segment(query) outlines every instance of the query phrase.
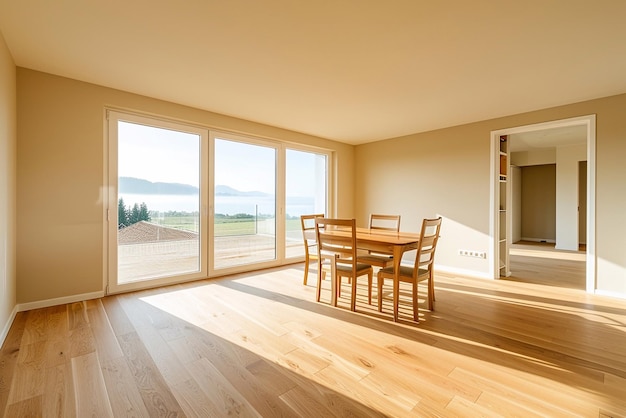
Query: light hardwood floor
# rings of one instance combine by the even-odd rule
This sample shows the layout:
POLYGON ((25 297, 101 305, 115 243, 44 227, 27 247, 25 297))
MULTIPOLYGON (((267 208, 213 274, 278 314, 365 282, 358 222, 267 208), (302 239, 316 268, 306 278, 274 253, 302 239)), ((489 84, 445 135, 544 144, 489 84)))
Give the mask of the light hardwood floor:
MULTIPOLYGON (((302 265, 298 265, 139 292, 19 313, 0 352, 0 409, 6 417, 37 416, 67 417, 106 416, 170 417, 277 416, 333 417, 416 416, 626 416, 626 311, 624 301, 586 294, 582 290, 509 280, 495 281, 436 275, 436 312, 421 311, 420 325, 412 324, 408 304, 401 309, 401 321, 393 324, 388 294, 383 315, 367 304, 364 281, 360 282, 356 314, 348 310, 350 290, 346 283, 338 309, 315 301, 315 281, 312 273, 307 287, 302 285, 302 265)), ((328 281, 324 282, 323 302, 329 300, 328 281)), ((411 294, 403 292, 403 300, 408 301, 411 294)))
POLYGON ((585 290, 586 286, 586 255, 584 247, 579 251, 555 250, 555 243, 542 243, 521 241, 512 245, 510 251, 511 270, 513 274, 508 280, 574 289, 585 290))

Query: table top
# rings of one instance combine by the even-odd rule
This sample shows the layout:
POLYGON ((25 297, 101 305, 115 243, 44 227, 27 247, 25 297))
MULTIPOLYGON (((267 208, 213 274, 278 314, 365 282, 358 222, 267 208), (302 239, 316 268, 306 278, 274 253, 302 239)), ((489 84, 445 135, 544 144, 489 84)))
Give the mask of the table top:
MULTIPOLYGON (((396 245, 404 245, 417 242, 419 241, 420 235, 416 233, 381 230, 356 227, 356 237, 357 241, 368 241, 396 245)), ((346 235, 346 232, 338 229, 336 230, 327 230, 326 233, 329 234, 346 235)))
POLYGON ((368 240, 393 244, 404 244, 419 241, 420 237, 418 233, 405 232, 401 231, 400 232, 392 231, 380 230, 365 228, 357 228, 356 234, 357 236, 357 240, 368 240))

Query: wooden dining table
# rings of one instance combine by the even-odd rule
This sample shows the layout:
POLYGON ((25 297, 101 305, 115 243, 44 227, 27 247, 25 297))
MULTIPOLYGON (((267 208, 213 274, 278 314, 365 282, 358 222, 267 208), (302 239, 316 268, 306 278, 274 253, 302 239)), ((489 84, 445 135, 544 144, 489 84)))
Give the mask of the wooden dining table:
MULTIPOLYGON (((402 257, 405 252, 410 250, 417 249, 419 243, 420 235, 416 233, 388 231, 365 228, 356 228, 356 234, 357 248, 374 252, 389 254, 393 255, 394 277, 394 283, 393 292, 394 304, 397 305, 399 297, 399 269, 402 257)), ((334 267, 331 262, 331 304, 337 307, 337 294, 336 290, 337 282, 334 267)), ((327 234, 347 235, 347 232, 340 230, 326 231, 327 234)), ((397 313, 394 309, 394 321, 397 321, 397 313)), ((318 271, 318 280, 321 279, 321 271, 318 271)))

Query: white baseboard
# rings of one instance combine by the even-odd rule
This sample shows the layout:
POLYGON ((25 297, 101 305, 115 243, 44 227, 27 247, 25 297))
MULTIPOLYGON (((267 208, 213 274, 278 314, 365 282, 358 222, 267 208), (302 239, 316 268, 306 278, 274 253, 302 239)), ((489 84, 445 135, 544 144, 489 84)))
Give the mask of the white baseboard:
POLYGON ((597 295, 601 296, 605 296, 613 298, 626 299, 626 293, 622 293, 609 291, 601 290, 596 289, 594 293, 597 295))
POLYGON ((2 347, 10 329, 14 321, 16 315, 18 311, 17 304, 13 309, 9 317, 7 322, 5 323, 1 333, 0 334, 0 347, 2 347))
POLYGON ((454 267, 439 265, 435 264, 434 268, 435 272, 443 273, 445 274, 456 275, 473 278, 486 279, 492 280, 491 276, 486 272, 481 272, 472 270, 462 269, 454 267))
POLYGON ((544 242, 549 243, 556 244, 556 240, 552 239, 531 238, 524 237, 521 238, 522 241, 537 242, 544 242))
POLYGON ((104 297, 104 291, 97 291, 99 292, 94 292, 63 297, 59 298, 45 300, 20 304, 18 304, 17 310, 20 312, 34 309, 43 308, 64 304, 71 303, 104 297))

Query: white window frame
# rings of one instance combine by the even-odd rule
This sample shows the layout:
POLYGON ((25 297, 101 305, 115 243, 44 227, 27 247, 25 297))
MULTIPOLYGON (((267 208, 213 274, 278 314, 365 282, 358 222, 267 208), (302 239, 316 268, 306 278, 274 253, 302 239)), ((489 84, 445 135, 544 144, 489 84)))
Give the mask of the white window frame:
POLYGON ((329 149, 215 129, 207 126, 192 124, 161 117, 112 108, 105 108, 104 127, 105 136, 104 147, 105 160, 104 165, 104 189, 102 193, 104 226, 103 231, 104 250, 103 255, 103 281, 106 294, 119 293, 220 276, 227 274, 258 270, 263 268, 279 266, 304 260, 304 256, 287 258, 285 252, 286 234, 285 230, 286 168, 286 153, 288 149, 326 155, 326 214, 331 217, 334 212, 334 152, 329 149), (200 187, 201 268, 197 273, 165 277, 122 284, 117 284, 117 175, 117 121, 123 121, 196 134, 201 136, 200 167, 201 172, 200 187), (214 202, 215 178, 214 173, 215 137, 251 144, 274 147, 276 152, 276 260, 220 269, 215 269, 213 261, 213 242, 214 202))
POLYGON ((105 260, 105 288, 107 294, 117 293, 172 284, 205 278, 207 277, 207 254, 208 254, 206 233, 200 233, 200 271, 173 276, 167 276, 120 284, 117 277, 118 265, 118 249, 117 236, 118 214, 117 206, 118 190, 118 173, 117 169, 118 153, 118 141, 117 128, 120 121, 189 133, 200 136, 200 230, 205 229, 207 224, 206 213, 206 208, 208 204, 206 189, 208 178, 208 130, 194 126, 168 120, 112 110, 106 110, 107 126, 107 155, 108 159, 105 165, 106 172, 105 176, 106 194, 104 231, 106 253, 105 260))

